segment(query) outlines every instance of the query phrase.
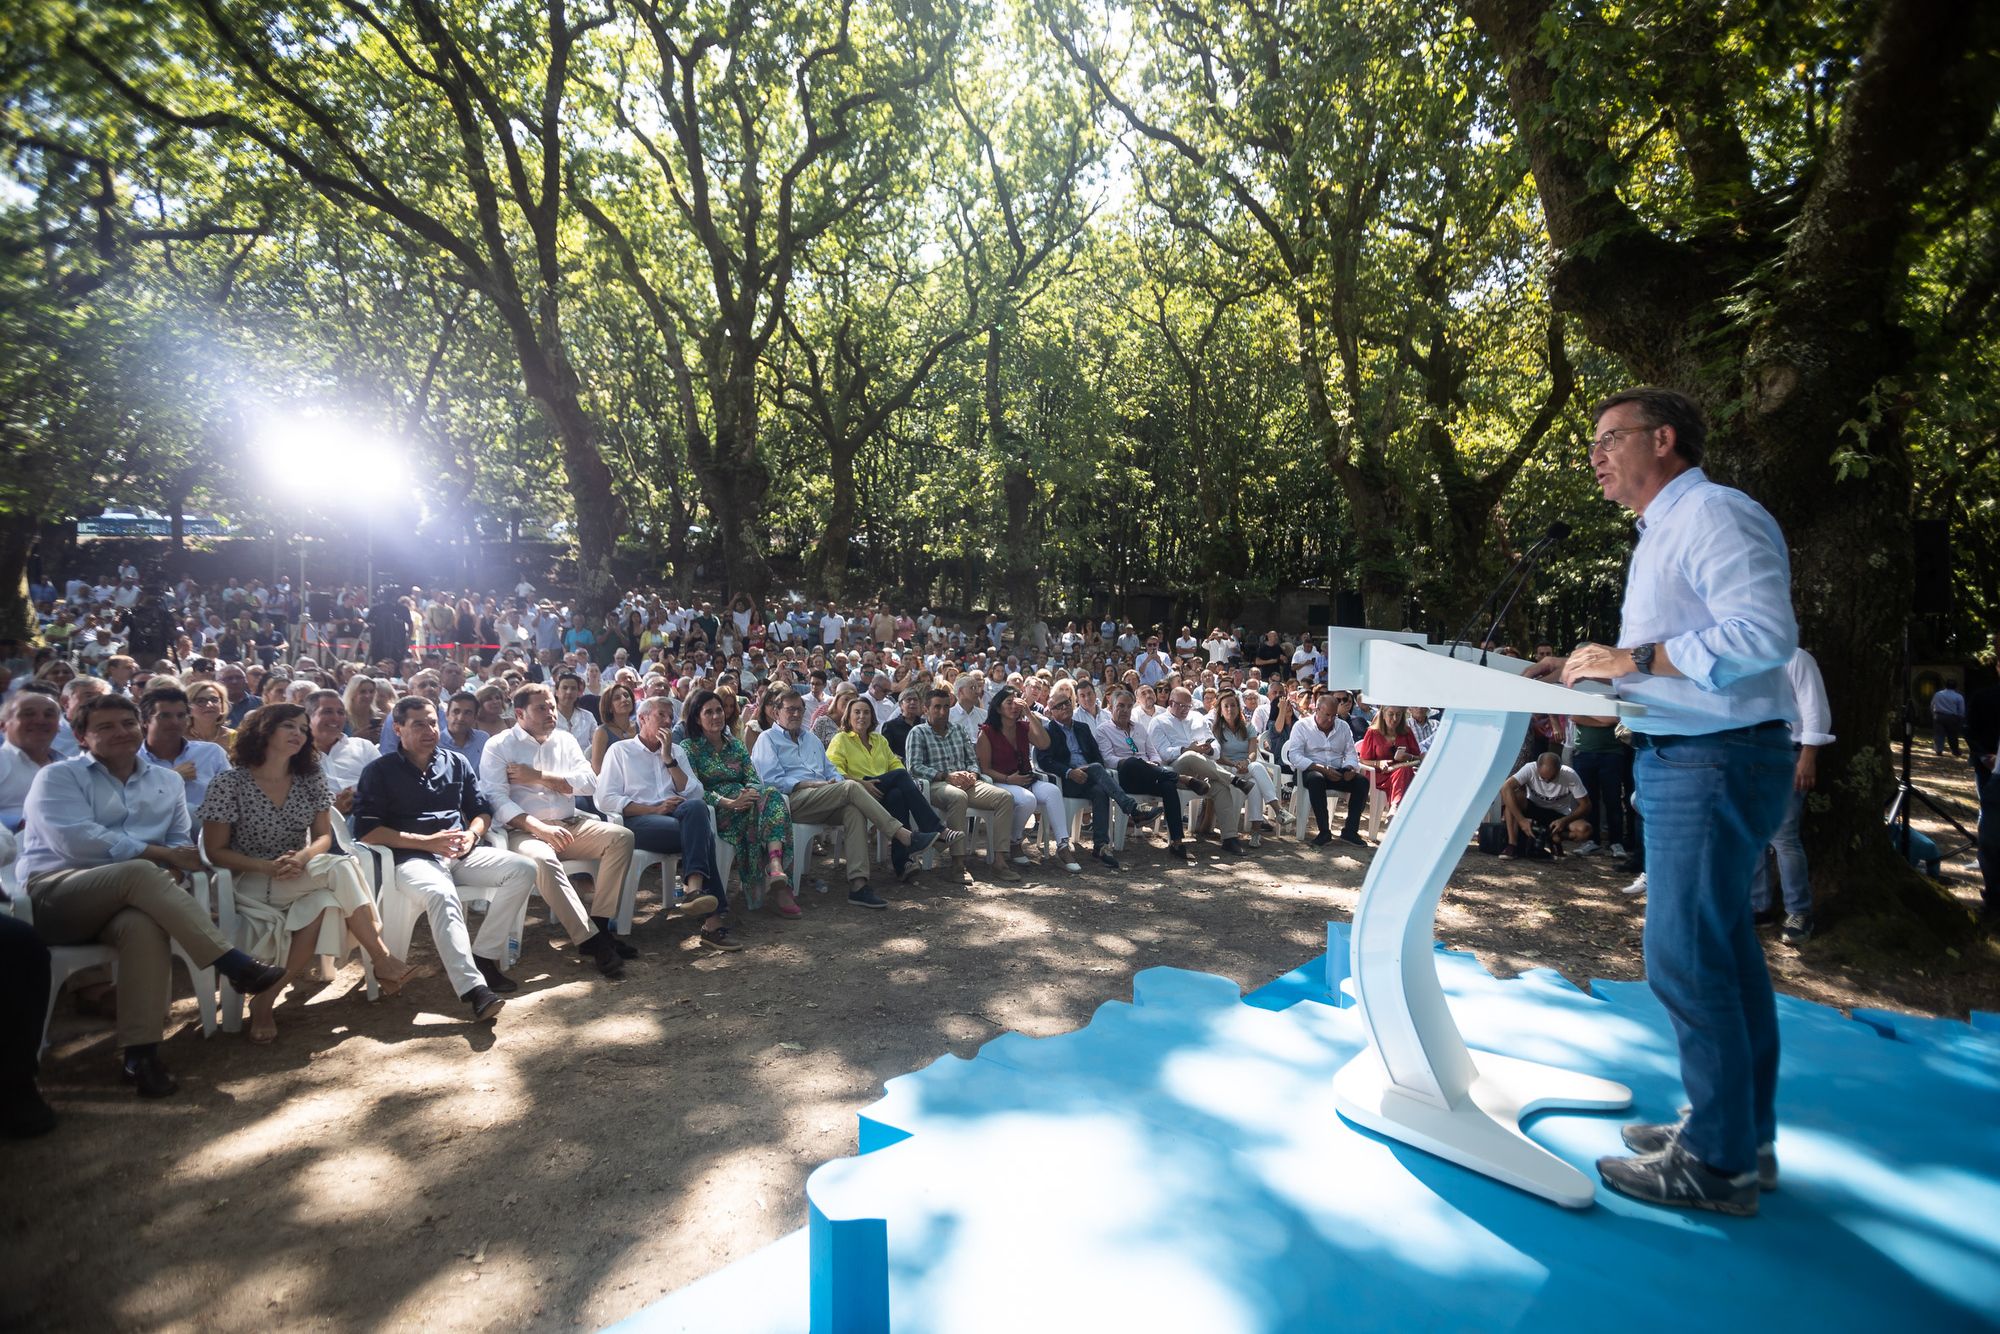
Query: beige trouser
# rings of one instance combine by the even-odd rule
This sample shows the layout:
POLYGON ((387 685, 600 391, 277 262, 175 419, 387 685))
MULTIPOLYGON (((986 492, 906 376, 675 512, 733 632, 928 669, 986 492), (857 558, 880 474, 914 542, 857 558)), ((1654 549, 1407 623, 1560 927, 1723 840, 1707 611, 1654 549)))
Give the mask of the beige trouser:
POLYGON ((791 817, 795 823, 822 824, 840 823, 843 833, 847 878, 851 884, 868 879, 871 856, 868 828, 871 824, 890 836, 903 827, 859 781, 840 780, 794 792, 788 798, 791 817))
POLYGON ((1211 802, 1223 838, 1235 838, 1238 833, 1244 794, 1233 785, 1234 774, 1205 755, 1192 751, 1183 751, 1171 766, 1178 775, 1208 779, 1210 787, 1206 799, 1211 802))
POLYGON ((575 943, 580 944, 598 930, 589 917, 613 917, 617 912, 634 851, 634 838, 630 829, 580 815, 558 823, 572 832, 572 840, 560 854, 543 840, 526 831, 507 828, 508 848, 536 862, 538 892, 575 943), (592 903, 588 916, 561 863, 565 860, 597 862, 592 903))
POLYGON ((116 1041, 123 1047, 161 1042, 164 1032, 170 981, 169 937, 199 966, 207 967, 232 947, 210 919, 165 868, 144 860, 130 860, 93 868, 49 872, 32 877, 27 888, 34 907, 34 927, 45 943, 54 946, 101 943, 114 947, 118 956, 116 1041))
MULTIPOLYGON (((971 809, 987 810, 991 819, 1000 820, 1003 815, 1011 822, 1014 805, 1013 797, 1005 788, 983 781, 977 781, 970 793, 948 782, 939 781, 929 784, 928 796, 933 806, 938 810, 945 825, 963 835, 968 833, 971 809)), ((967 843, 961 841, 955 853, 958 860, 963 859, 967 843)), ((1002 826, 1011 829, 1011 823, 1002 826)))

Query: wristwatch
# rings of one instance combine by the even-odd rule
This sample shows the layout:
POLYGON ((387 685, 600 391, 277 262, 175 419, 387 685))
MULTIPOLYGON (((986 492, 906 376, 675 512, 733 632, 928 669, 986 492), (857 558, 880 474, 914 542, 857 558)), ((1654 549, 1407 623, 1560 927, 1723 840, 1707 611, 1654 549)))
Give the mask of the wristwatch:
POLYGON ((1634 666, 1637 672, 1648 675, 1652 674, 1652 667, 1656 649, 1656 645, 1651 642, 1634 647, 1631 651, 1634 666))

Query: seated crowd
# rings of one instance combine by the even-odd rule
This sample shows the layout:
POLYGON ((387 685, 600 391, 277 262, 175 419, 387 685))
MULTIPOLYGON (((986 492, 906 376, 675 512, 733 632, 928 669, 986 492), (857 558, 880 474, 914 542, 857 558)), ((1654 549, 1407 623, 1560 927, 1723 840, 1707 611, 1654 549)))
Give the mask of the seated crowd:
MULTIPOLYGON (((806 916, 797 892, 816 843, 842 866, 850 906, 886 908, 872 850, 881 841, 890 881, 909 881, 933 859, 963 883, 981 823, 991 848, 982 873, 1011 883, 1033 868, 1072 873, 1157 849, 1177 865, 1212 826, 1223 854, 1248 857, 1262 838, 1314 823, 1313 845, 1355 843, 1373 793, 1393 812, 1438 726, 1424 709, 1370 708, 1354 691, 1322 685, 1327 661, 1312 639, 1184 629, 1171 641, 1111 622, 1019 633, 994 617, 972 630, 882 609, 764 612, 742 599, 725 611, 634 593, 596 627, 519 584, 513 600, 404 594, 365 607, 351 589, 316 623, 286 585, 232 584, 218 599, 186 582, 152 601, 119 580, 44 607, 47 648, 0 644, 8 686, 0 716, 0 848, 8 892, 32 911, 0 914, 0 969, 10 976, 0 1118, 16 1134, 47 1127, 33 1075, 49 984, 47 947, 101 942, 117 952, 116 1020, 125 1076, 147 1097, 175 1091, 160 1057, 171 951, 249 998, 252 1041, 275 1039, 279 996, 321 956, 361 950, 384 993, 440 972, 474 1021, 491 1021, 505 1005, 530 899, 539 896, 580 957, 610 980, 639 952, 629 938, 635 858, 662 859, 665 906, 695 922, 698 948, 737 951, 743 918, 764 903, 783 922, 806 916), (237 926, 231 940, 183 885, 220 871, 232 877, 237 926), (134 653, 88 651, 142 633, 132 614, 151 607, 166 619, 134 653), (417 913, 428 918, 439 966, 403 959, 417 913), (1129 836, 1162 822, 1164 844, 1129 836), (475 933, 466 908, 485 904, 475 933)), ((1529 765, 1507 782, 1508 827, 1553 826, 1556 844, 1590 835, 1588 797, 1561 808, 1575 773, 1529 765)))

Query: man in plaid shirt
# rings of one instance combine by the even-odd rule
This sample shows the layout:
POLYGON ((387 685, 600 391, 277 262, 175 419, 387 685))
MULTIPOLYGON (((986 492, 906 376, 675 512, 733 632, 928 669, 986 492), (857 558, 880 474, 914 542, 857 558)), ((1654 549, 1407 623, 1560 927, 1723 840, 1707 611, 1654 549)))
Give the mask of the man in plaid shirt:
MULTIPOLYGON (((911 728, 905 740, 905 763, 913 779, 925 790, 948 828, 967 833, 970 809, 987 811, 991 820, 1004 811, 1011 822, 1014 800, 1006 789, 980 780, 973 742, 966 731, 951 722, 952 692, 934 688, 928 696, 925 721, 911 728)), ((967 877, 964 857, 968 840, 963 838, 952 844, 954 870, 962 879, 967 877)), ((1000 857, 992 860, 993 871, 1001 879, 1014 881, 1020 878, 1000 857)))

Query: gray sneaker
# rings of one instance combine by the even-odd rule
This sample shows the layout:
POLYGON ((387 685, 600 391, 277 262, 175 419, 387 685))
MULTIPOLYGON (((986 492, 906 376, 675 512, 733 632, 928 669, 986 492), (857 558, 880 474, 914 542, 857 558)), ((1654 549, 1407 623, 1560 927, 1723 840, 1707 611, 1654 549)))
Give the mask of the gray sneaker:
MULTIPOLYGON (((1670 1123, 1637 1123, 1625 1126, 1622 1132, 1623 1143, 1637 1154, 1644 1155, 1658 1153, 1677 1141, 1679 1132, 1690 1109, 1683 1107, 1680 1120, 1670 1123)), ((1779 1174, 1774 1142, 1767 1141, 1757 1147, 1757 1183, 1762 1191, 1775 1191, 1778 1186, 1779 1174)))
POLYGON ((1809 941, 1813 933, 1814 925, 1811 915, 1802 913, 1791 913, 1786 915, 1781 929, 1780 938, 1782 943, 1796 947, 1809 941))
POLYGON ((1753 1171, 1727 1177, 1716 1174, 1687 1151, 1676 1137, 1658 1152, 1627 1157, 1604 1157, 1596 1163, 1606 1187, 1640 1201, 1672 1207, 1708 1210, 1736 1216, 1753 1217, 1759 1210, 1758 1174, 1753 1171))

